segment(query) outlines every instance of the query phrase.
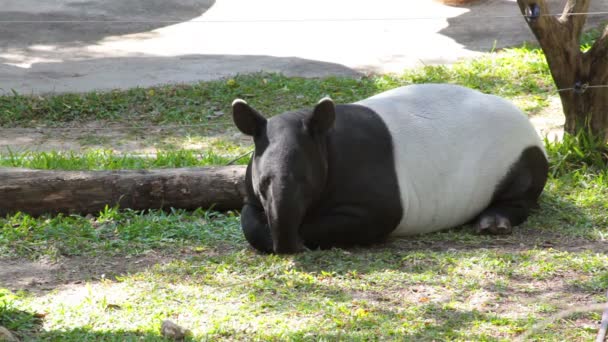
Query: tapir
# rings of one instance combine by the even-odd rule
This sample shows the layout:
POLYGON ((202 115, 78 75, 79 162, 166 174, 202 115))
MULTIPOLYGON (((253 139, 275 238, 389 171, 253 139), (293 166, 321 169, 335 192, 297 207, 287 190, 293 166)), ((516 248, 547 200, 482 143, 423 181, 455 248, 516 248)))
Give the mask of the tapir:
POLYGON ((351 104, 336 104, 329 98, 322 99, 312 108, 290 111, 267 119, 243 100, 237 99, 232 103, 233 121, 241 132, 253 138, 255 148, 246 172, 246 200, 241 212, 241 228, 249 244, 263 253, 294 253, 306 250, 368 245, 381 242, 387 238, 427 233, 473 223, 479 233, 506 234, 526 220, 532 210, 538 206, 538 199, 545 185, 548 172, 548 159, 541 140, 525 114, 508 100, 457 85, 441 84, 422 84, 399 87, 351 104))

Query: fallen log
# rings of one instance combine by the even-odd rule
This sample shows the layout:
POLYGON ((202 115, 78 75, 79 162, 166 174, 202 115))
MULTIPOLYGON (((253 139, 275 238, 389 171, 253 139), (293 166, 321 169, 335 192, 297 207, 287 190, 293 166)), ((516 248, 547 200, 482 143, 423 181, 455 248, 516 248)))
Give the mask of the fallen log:
POLYGON ((99 212, 107 205, 138 210, 147 209, 176 208, 182 209, 211 208, 222 210, 241 209, 245 195, 244 180, 245 166, 222 166, 217 167, 141 170, 93 171, 56 171, 13 168, 0 168, 0 215, 22 212, 37 216, 46 213, 64 213, 93 214, 99 212))

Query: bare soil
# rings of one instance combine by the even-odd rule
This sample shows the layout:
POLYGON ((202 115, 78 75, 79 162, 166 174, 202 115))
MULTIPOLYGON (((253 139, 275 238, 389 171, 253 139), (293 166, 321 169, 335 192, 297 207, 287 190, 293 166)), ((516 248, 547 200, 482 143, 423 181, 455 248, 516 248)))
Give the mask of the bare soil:
POLYGON ((78 286, 87 282, 95 282, 104 279, 112 279, 117 276, 141 271, 156 264, 163 264, 173 258, 151 251, 147 254, 135 257, 122 256, 118 257, 101 256, 97 257, 64 257, 55 261, 44 259, 34 261, 22 258, 0 259, 0 287, 5 287, 12 291, 29 291, 35 293, 41 293, 72 286, 78 286))
POLYGON ((19 128, 0 128, 0 154, 10 152, 28 152, 69 151, 80 152, 93 149, 104 149, 111 150, 117 153, 142 154, 151 154, 161 150, 180 148, 187 149, 206 149, 213 141, 222 140, 241 145, 250 143, 250 139, 231 128, 208 128, 173 125, 159 126, 148 126, 141 128, 122 124, 94 121, 61 127, 19 128))
MULTIPOLYGON (((136 128, 122 124, 93 121, 84 123, 73 124, 67 127, 13 128, 0 128, 0 153, 34 151, 73 151, 77 152, 89 149, 109 149, 118 153, 143 154, 150 154, 166 148, 205 149, 215 140, 223 140, 240 145, 250 144, 251 140, 231 127, 225 128, 178 127, 178 125, 136 128)), ((563 136, 563 127, 564 119, 559 98, 555 97, 551 99, 550 105, 529 119, 542 137, 547 135, 550 140, 559 139, 563 136)))

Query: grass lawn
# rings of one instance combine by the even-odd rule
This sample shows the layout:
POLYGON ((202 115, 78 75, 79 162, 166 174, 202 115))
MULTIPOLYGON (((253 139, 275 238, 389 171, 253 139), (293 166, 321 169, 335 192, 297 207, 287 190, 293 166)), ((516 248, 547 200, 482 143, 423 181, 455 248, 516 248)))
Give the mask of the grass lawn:
MULTIPOLYGON (((0 323, 24 340, 59 341, 161 341, 160 324, 166 318, 191 330, 190 340, 350 341, 387 340, 513 340, 560 311, 606 301, 605 292, 608 287, 608 170, 602 145, 581 136, 546 145, 552 160, 551 176, 538 211, 509 237, 477 236, 469 226, 413 238, 394 240, 366 249, 314 251, 294 256, 258 255, 248 247, 240 231, 238 213, 206 211, 138 212, 108 208, 96 216, 60 215, 34 218, 20 213, 0 219, 0 323)), ((430 66, 400 74, 359 78, 306 79, 260 74, 187 86, 170 86, 112 92, 31 97, 25 96, 0 97, 0 124, 4 127, 84 127, 92 121, 130 125, 169 124, 206 125, 191 129, 202 139, 210 133, 231 132, 229 105, 236 96, 244 98, 268 115, 315 103, 321 96, 330 95, 338 102, 349 102, 403 84, 430 82, 456 83, 507 97, 533 116, 542 111, 556 94, 541 52, 529 46, 504 51, 449 67, 430 66)), ((250 146, 219 136, 202 151, 169 147, 153 157, 117 153, 109 149, 74 152, 12 152, 0 154, 0 165, 52 169, 101 169, 220 165, 247 151, 250 146)), ((602 313, 585 311, 551 322, 532 333, 531 339, 546 341, 582 341, 594 339, 602 313)))

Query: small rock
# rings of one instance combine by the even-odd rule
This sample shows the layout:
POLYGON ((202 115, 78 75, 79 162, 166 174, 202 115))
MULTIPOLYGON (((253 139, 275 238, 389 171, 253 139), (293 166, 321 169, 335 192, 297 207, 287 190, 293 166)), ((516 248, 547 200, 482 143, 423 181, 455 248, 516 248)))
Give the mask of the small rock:
POLYGON ((167 338, 175 340, 183 340, 186 336, 191 334, 191 331, 180 326, 168 320, 163 320, 161 327, 161 335, 167 338))
POLYGON ((18 339, 7 329, 2 326, 0 326, 0 341, 5 342, 19 342, 19 339, 18 339))

